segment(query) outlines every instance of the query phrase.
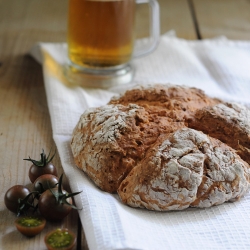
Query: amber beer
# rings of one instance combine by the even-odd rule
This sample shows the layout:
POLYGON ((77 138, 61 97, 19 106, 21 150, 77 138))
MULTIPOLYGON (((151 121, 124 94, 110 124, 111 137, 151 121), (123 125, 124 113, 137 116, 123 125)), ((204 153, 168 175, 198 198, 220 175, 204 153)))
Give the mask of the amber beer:
POLYGON ((134 35, 135 9, 135 0, 69 0, 68 41, 68 50, 70 60, 73 64, 81 66, 85 68, 106 67, 111 67, 125 64, 130 61, 132 54, 134 45, 135 33, 134 35))

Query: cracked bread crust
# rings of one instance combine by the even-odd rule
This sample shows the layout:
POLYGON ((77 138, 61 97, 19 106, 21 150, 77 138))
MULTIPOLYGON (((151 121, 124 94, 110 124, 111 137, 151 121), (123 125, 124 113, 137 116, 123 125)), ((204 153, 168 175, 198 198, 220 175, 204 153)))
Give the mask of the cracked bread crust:
MULTIPOLYGON (((83 170, 100 189, 112 193, 118 192, 123 202, 131 206, 163 211, 168 210, 180 210, 191 206, 196 207, 207 207, 238 199, 249 189, 249 165, 240 158, 232 148, 219 141, 220 137, 216 133, 212 134, 216 139, 207 136, 219 124, 223 125, 230 116, 232 123, 242 127, 246 136, 248 129, 245 117, 249 120, 250 114, 239 106, 232 104, 226 104, 219 100, 207 97, 200 89, 169 85, 154 85, 154 86, 137 88, 129 91, 118 98, 112 99, 109 104, 98 108, 92 108, 85 111, 74 130, 71 145, 74 158, 77 167, 83 170), (221 109, 226 117, 222 119, 221 114, 210 115, 212 109, 221 109), (198 130, 204 129, 205 134, 186 127, 193 127, 198 130), (178 134, 181 139, 174 141, 178 134), (224 106, 231 111, 225 112, 224 106), (171 146, 167 145, 167 141, 172 142, 171 146), (191 147, 192 151, 184 151, 191 147), (167 157, 173 157, 170 161, 167 157), (181 158, 177 157, 179 152, 181 158), (173 180, 173 185, 169 183, 173 180)), ((247 153, 249 147, 242 142, 235 150, 247 153)), ((231 132, 225 135, 232 140, 231 131, 239 134, 235 127, 228 126, 231 132)), ((244 142, 248 140, 244 136, 244 142)), ((224 125, 226 131, 228 127, 224 125)))
POLYGON ((218 100, 207 97, 200 89, 168 85, 155 85, 152 87, 144 87, 128 91, 119 98, 113 99, 108 105, 98 108, 87 110, 81 117, 76 127, 73 132, 73 136, 71 144, 72 150, 76 165, 86 173, 95 183, 99 187, 103 190, 112 193, 116 192, 121 182, 138 162, 143 159, 149 146, 153 144, 161 134, 170 133, 180 128, 185 127, 185 121, 184 117, 189 117, 199 108, 217 103, 218 100))
POLYGON ((127 105, 133 103, 145 108, 150 114, 160 114, 173 118, 177 121, 181 121, 188 118, 193 117, 193 113, 198 110, 204 107, 215 105, 222 102, 218 99, 209 97, 200 89, 174 85, 169 84, 167 85, 156 84, 156 85, 149 86, 143 87, 143 86, 129 90, 119 97, 115 97, 108 103, 113 104, 120 104, 127 105))
POLYGON ((202 131, 207 134, 213 137, 218 139, 235 149, 240 156, 246 161, 250 164, 250 110, 246 107, 242 105, 234 103, 221 103, 213 106, 205 107, 196 111, 194 117, 188 120, 188 127, 198 130, 202 131))
POLYGON ((201 132, 188 128, 184 128, 167 135, 161 136, 157 142, 149 149, 145 157, 129 174, 122 182, 118 190, 118 193, 122 201, 130 206, 135 207, 146 208, 150 210, 164 211, 173 210, 181 210, 190 207, 207 207, 238 199, 248 191, 249 187, 250 174, 248 164, 241 159, 232 148, 216 139, 210 137, 201 132))
POLYGON ((116 192, 121 182, 136 164, 144 157, 148 147, 156 141, 160 134, 172 132, 185 126, 183 122, 176 122, 165 116, 150 114, 142 107, 135 104, 130 104, 126 106, 118 104, 116 105, 108 105, 93 109, 87 110, 81 117, 73 133, 71 144, 72 150, 76 165, 86 173, 95 183, 99 187, 103 190, 112 193, 116 192))

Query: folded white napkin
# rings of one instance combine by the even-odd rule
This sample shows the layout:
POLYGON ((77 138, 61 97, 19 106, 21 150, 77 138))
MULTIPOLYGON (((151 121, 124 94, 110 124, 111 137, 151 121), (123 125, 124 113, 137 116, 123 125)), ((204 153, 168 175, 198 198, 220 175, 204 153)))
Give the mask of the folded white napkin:
POLYGON ((66 44, 54 44, 40 43, 32 49, 31 54, 43 65, 44 79, 48 104, 52 122, 53 134, 65 173, 69 179, 72 192, 83 191, 75 200, 78 207, 83 209, 79 213, 86 236, 89 248, 93 250, 118 249, 141 249, 145 250, 182 249, 246 249, 250 250, 250 194, 235 203, 227 203, 207 209, 191 209, 175 212, 156 212, 139 209, 131 208, 122 204, 117 196, 101 191, 88 179, 84 173, 75 167, 70 147, 71 134, 80 116, 88 107, 99 106, 107 103, 111 97, 136 84, 159 83, 171 83, 201 88, 209 95, 219 97, 224 99, 242 102, 250 106, 250 42, 236 41, 230 41, 224 38, 199 41, 187 41, 167 34, 162 36, 157 50, 150 55, 133 61, 136 71, 135 78, 132 84, 107 90, 95 89, 84 89, 80 87, 72 87, 68 86, 62 72, 62 66, 67 60, 67 49, 66 44))

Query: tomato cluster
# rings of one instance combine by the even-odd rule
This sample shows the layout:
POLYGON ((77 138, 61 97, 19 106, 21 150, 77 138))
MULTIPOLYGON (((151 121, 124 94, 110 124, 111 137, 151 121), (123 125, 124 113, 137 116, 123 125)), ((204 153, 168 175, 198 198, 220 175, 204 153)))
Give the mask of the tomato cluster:
MULTIPOLYGON (((71 212, 72 208, 77 209, 73 204, 72 197, 80 193, 81 192, 71 193, 67 192, 62 185, 63 174, 58 179, 57 174, 57 169, 51 162, 55 154, 51 158, 49 153, 47 158, 43 150, 39 161, 34 160, 29 157, 29 159, 24 159, 32 162, 29 171, 29 176, 30 180, 33 184, 33 188, 32 191, 23 185, 16 185, 7 190, 4 199, 6 207, 12 212, 16 213, 18 217, 15 223, 17 229, 23 234, 27 236, 34 236, 42 231, 46 223, 46 220, 53 221, 57 221, 61 220, 71 212)), ((70 247, 75 241, 75 236, 70 232, 63 232, 59 235, 67 234, 67 237, 70 238, 70 247)), ((51 239, 57 239, 59 234, 58 229, 55 233, 56 237, 50 237, 50 241, 56 246, 57 242, 51 239)), ((47 238, 45 240, 46 245, 50 245, 47 238)), ((72 249, 66 247, 64 249, 72 249)))

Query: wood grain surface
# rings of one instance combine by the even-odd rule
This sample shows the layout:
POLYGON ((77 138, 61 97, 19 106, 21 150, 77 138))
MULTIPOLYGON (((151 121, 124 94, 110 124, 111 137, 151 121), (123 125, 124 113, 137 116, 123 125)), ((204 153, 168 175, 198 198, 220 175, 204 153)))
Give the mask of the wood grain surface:
MULTIPOLYGON (((43 238, 47 232, 58 227, 66 227, 74 231, 78 236, 78 244, 74 249, 88 249, 82 228, 76 210, 60 223, 48 223, 44 231, 39 235, 33 238, 27 238, 18 233, 14 227, 15 216, 4 207, 4 195, 8 188, 17 184, 30 185, 28 174, 30 164, 22 159, 29 157, 39 159, 42 148, 47 152, 51 149, 55 149, 52 133, 51 124, 43 82, 42 67, 28 55, 28 51, 36 42, 65 42, 67 31, 67 0, 54 1, 48 0, 0 0, 0 167, 0 230, 1 234, 0 249, 5 250, 24 250, 45 249, 43 238)), ((244 0, 159 0, 161 16, 161 34, 174 29, 178 37, 186 39, 193 39, 202 38, 207 38, 221 35, 225 35, 233 39, 250 39, 250 1, 244 0)), ((137 37, 144 37, 148 35, 148 6, 138 6, 137 19, 137 37)), ((57 154, 53 162, 58 168, 59 174, 63 173, 59 157, 57 154)), ((67 179, 63 184, 67 187, 67 179)))
POLYGON ((208 38, 212 38, 218 36, 225 36, 230 39, 239 40, 250 40, 250 0, 208 0, 192 0, 197 18, 200 33, 202 39, 208 38))

